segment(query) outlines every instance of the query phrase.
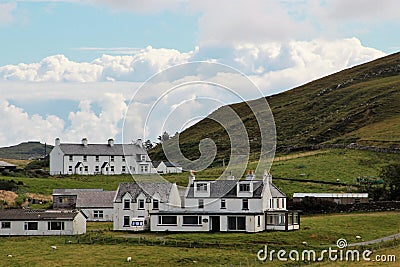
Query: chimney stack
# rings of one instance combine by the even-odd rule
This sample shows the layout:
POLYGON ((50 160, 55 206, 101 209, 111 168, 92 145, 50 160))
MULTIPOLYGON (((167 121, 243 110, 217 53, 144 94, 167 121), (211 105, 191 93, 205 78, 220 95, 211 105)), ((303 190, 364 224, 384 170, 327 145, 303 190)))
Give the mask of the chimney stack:
POLYGON ((195 174, 194 170, 190 170, 189 180, 189 184, 193 184, 193 183, 195 179, 195 174))
POLYGON ((270 183, 268 184, 272 183, 272 176, 268 170, 265 170, 263 177, 264 184, 265 183, 270 183))
POLYGON ((246 180, 255 180, 255 176, 253 170, 249 170, 247 175, 246 176, 246 180))
POLYGON ((55 141, 55 146, 60 146, 60 138, 56 138, 55 141))
POLYGON ((108 145, 111 147, 115 146, 114 145, 114 139, 110 138, 109 140, 108 138, 108 145))
POLYGON ((87 148, 88 142, 87 138, 83 138, 82 140, 82 144, 85 148, 86 146, 87 148))
POLYGON ((235 178, 232 174, 232 170, 228 176, 227 175, 227 180, 235 180, 235 178))

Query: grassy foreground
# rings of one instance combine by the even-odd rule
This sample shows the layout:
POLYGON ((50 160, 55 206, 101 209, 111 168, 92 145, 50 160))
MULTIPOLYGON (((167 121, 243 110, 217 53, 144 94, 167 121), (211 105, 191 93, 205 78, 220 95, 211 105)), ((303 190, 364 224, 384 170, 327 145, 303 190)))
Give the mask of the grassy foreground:
MULTIPOLYGON (((213 266, 264 266, 268 264, 260 262, 256 259, 256 252, 266 245, 275 249, 312 249, 318 250, 328 246, 334 247, 337 239, 345 238, 348 243, 356 242, 356 235, 362 236, 364 240, 369 240, 399 232, 400 212, 382 212, 380 213, 343 214, 303 217, 301 230, 293 232, 266 232, 254 234, 239 233, 197 234, 193 233, 183 234, 130 233, 108 232, 107 228, 110 223, 90 223, 87 230, 97 230, 96 235, 106 235, 123 236, 128 239, 140 236, 150 239, 186 240, 206 242, 219 242, 230 243, 231 247, 217 248, 191 248, 160 246, 137 245, 133 243, 125 244, 65 244, 65 237, 0 237, 0 266, 119 266, 123 265, 140 266, 213 266), (129 255, 133 258, 131 263, 124 262, 129 255), (308 246, 302 245, 303 240, 307 242, 308 246), (53 245, 57 246, 56 250, 50 249, 53 245), (7 257, 8 253, 14 256, 11 258, 7 257)), ((399 253, 387 247, 387 253, 392 252, 400 257, 399 253)), ((273 266, 285 264, 274 260, 273 266)))

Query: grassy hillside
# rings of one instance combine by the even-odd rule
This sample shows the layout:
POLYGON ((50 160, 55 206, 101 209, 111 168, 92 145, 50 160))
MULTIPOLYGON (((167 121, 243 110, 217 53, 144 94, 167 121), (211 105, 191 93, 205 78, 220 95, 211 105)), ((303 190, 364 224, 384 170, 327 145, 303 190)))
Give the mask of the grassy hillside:
POLYGON ((48 145, 47 144, 45 149, 45 144, 43 144, 39 142, 34 141, 30 141, 28 142, 20 143, 20 144, 13 146, 0 148, 0 158, 7 159, 25 160, 35 158, 39 158, 44 157, 45 153, 49 153, 53 147, 54 146, 48 145))
MULTIPOLYGON (((271 169, 274 179, 274 183, 284 191, 290 198, 294 192, 339 192, 356 191, 359 189, 355 185, 355 179, 360 176, 367 177, 377 177, 382 167, 388 164, 400 161, 400 154, 388 154, 375 152, 346 149, 330 149, 328 150, 313 151, 312 153, 295 153, 282 157, 277 157, 271 169), (298 181, 299 178, 304 181, 298 181)), ((62 178, 57 177, 33 178, 17 176, 11 173, 7 176, 0 176, 0 179, 13 180, 16 182, 22 182, 23 186, 21 193, 29 192, 39 194, 50 195, 53 188, 102 188, 106 190, 115 190, 120 182, 128 182, 133 181, 132 177, 128 175, 106 176, 102 175, 90 176, 66 176, 62 178)), ((223 167, 209 168, 196 174, 197 179, 209 179, 213 180, 220 176, 223 171, 223 167)), ((172 174, 164 175, 164 178, 171 182, 175 182, 179 185, 186 186, 188 181, 188 172, 178 174, 172 174)), ((250 162, 249 168, 253 170, 258 162, 250 162)), ((147 176, 141 176, 139 178, 146 179, 147 176)))
MULTIPOLYGON (((399 125, 400 119, 400 91, 400 52, 386 57, 336 73, 282 93, 267 97, 268 102, 273 113, 277 131, 277 145, 278 151, 283 151, 287 148, 332 143, 349 144, 355 142, 361 145, 371 145, 385 147, 400 147, 399 125)), ((207 118, 182 132, 179 136, 182 152, 189 158, 193 159, 199 156, 198 146, 200 139, 211 138, 216 142, 218 150, 217 161, 221 162, 222 158, 229 158, 230 150, 229 138, 224 130, 215 122, 207 118)), ((248 132, 253 158, 260 150, 259 131, 256 126, 256 120, 245 102, 236 104, 230 105, 240 116, 248 132)), ((164 158, 160 145, 149 152, 153 160, 164 158)), ((228 107, 222 107, 214 112, 223 112, 228 107)))

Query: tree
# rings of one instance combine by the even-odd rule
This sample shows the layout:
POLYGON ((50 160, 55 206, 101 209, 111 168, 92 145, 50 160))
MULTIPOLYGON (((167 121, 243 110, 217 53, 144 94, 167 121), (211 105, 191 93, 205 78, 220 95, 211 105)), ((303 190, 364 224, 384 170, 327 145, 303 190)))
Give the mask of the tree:
POLYGON ((162 143, 170 139, 170 136, 168 132, 164 131, 162 135, 158 137, 158 140, 162 143))
POLYGON ((392 200, 400 200, 400 164, 396 163, 397 164, 391 164, 381 169, 380 176, 384 181, 384 186, 388 194, 389 199, 392 200))
POLYGON ((149 150, 153 148, 153 144, 150 140, 146 140, 144 144, 146 150, 149 150))

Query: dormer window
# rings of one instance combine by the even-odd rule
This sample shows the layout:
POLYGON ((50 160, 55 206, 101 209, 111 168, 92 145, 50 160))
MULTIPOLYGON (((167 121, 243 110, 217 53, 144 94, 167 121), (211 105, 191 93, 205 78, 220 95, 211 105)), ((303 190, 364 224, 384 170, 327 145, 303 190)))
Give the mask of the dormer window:
POLYGON ((207 188, 208 184, 206 183, 197 183, 196 186, 196 190, 199 191, 207 191, 207 188))
POLYGON ((250 190, 250 184, 248 183, 244 183, 246 184, 239 184, 239 192, 249 192, 250 190))

